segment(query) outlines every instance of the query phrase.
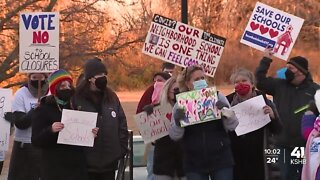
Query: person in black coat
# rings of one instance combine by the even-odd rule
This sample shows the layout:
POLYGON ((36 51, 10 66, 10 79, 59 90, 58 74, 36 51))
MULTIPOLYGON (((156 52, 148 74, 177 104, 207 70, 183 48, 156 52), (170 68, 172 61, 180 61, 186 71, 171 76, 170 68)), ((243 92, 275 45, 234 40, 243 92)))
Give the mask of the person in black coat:
MULTIPOLYGON (((61 69, 52 73, 48 80, 50 84, 50 91, 52 95, 44 97, 41 99, 39 107, 37 107, 31 116, 32 120, 32 144, 37 147, 41 148, 41 166, 42 164, 41 180, 88 180, 85 156, 83 149, 83 147, 70 145, 57 144, 58 134, 65 126, 61 123, 62 109, 73 109, 70 102, 70 99, 74 93, 74 88, 72 85, 72 78, 66 71, 61 69)), ((92 136, 96 136, 98 129, 94 127, 92 136)))
POLYGON ((94 143, 94 147, 85 149, 89 179, 92 180, 110 180, 115 179, 115 172, 118 167, 118 161, 125 156, 128 150, 128 133, 126 117, 122 107, 120 101, 115 92, 110 89, 107 84, 107 67, 97 58, 87 60, 84 69, 84 78, 77 87, 75 95, 73 100, 74 106, 77 110, 89 112, 94 112, 98 113, 97 126, 99 129, 98 135, 94 143))
MULTIPOLYGON (((269 130, 273 133, 279 133, 281 129, 281 125, 279 117, 276 109, 274 104, 263 95, 266 104, 263 108, 265 114, 269 114, 271 121, 269 124, 264 127, 257 130, 244 135, 238 136, 236 135, 235 130, 229 133, 231 141, 231 145, 235 161, 234 174, 234 180, 265 180, 265 167, 264 150, 266 146, 264 143, 265 141, 266 130, 269 130)), ((232 84, 234 84, 235 88, 235 92, 227 96, 228 101, 230 102, 231 106, 234 106, 249 99, 263 94, 255 89, 255 81, 254 74, 248 70, 243 68, 240 68, 235 70, 230 79, 232 84)), ((241 122, 241 119, 238 120, 241 122)))

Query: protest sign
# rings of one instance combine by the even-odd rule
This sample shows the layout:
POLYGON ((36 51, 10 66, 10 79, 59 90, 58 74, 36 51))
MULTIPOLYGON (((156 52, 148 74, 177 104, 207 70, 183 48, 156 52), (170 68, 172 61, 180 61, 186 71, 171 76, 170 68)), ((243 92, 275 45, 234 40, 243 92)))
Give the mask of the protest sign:
POLYGON ((320 90, 317 90, 314 97, 316 106, 319 112, 320 110, 320 90))
POLYGON ((215 86, 214 87, 204 89, 185 92, 177 95, 177 99, 178 107, 181 108, 185 109, 186 113, 186 119, 185 119, 180 122, 182 127, 214 120, 219 119, 221 118, 221 114, 217 107, 215 105, 218 100, 217 92, 215 86))
POLYGON ((34 72, 40 72, 45 73, 52 72, 59 69, 59 12, 26 12, 20 13, 19 28, 19 72, 27 73, 34 72))
POLYGON ((252 14, 250 18, 240 42, 249 46, 257 49, 263 52, 267 46, 274 48, 274 56, 284 60, 287 60, 290 53, 297 38, 304 21, 304 20, 291 14, 285 12, 274 8, 259 2, 257 2, 252 14))
POLYGON ((239 125, 236 127, 235 131, 238 136, 246 134, 259 129, 263 127, 268 124, 271 120, 269 116, 269 114, 265 114, 262 108, 266 105, 264 99, 262 95, 260 95, 255 97, 238 104, 230 108, 235 112, 235 114, 239 121, 239 125))
POLYGON ((4 89, 0 88, 0 151, 7 151, 9 147, 10 128, 10 123, 5 120, 4 117, 5 112, 11 112, 12 102, 12 90, 10 89, 4 89))
POLYGON ((61 123, 63 123, 64 127, 59 133, 57 144, 66 144, 71 145, 84 146, 93 147, 94 143, 94 134, 92 133, 92 129, 96 127, 97 119, 97 113, 79 111, 63 109, 61 123))
POLYGON ((174 20, 155 14, 151 23, 142 51, 143 53, 170 63, 175 64, 182 67, 186 67, 197 64, 203 67, 206 74, 213 78, 220 60, 226 42, 225 38, 206 32, 202 30, 174 20))
POLYGON ((149 115, 148 116, 146 112, 142 112, 134 116, 134 119, 142 137, 145 143, 146 144, 152 142, 165 136, 169 134, 169 128, 170 123, 166 122, 169 118, 171 121, 171 116, 172 112, 171 111, 167 112, 160 106, 155 106, 153 109, 153 113, 149 115))

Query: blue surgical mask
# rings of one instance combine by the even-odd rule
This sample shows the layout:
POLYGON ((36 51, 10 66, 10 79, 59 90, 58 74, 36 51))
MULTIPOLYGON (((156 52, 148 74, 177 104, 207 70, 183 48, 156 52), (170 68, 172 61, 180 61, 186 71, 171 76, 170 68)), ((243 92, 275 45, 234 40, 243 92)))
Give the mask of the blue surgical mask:
POLYGON ((202 79, 202 80, 195 81, 193 82, 194 90, 198 90, 203 89, 208 87, 208 85, 206 81, 207 80, 202 79))

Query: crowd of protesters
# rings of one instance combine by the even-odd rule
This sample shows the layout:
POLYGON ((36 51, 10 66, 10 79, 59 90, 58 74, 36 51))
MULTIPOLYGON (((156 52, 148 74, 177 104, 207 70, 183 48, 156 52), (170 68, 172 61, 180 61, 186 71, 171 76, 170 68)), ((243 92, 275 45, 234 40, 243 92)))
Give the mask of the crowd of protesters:
MULTIPOLYGON (((137 114, 145 111, 148 115, 152 114, 155 106, 160 105, 172 113, 172 123, 168 130, 168 135, 160 138, 146 146, 147 158, 148 180, 185 180, 257 180, 272 179, 267 175, 265 150, 268 136, 273 136, 272 146, 280 151, 278 165, 280 173, 280 179, 289 180, 309 180, 320 179, 318 168, 320 164, 320 153, 314 153, 320 142, 320 124, 319 111, 314 100, 314 96, 320 87, 312 79, 307 59, 301 56, 293 57, 287 62, 284 79, 267 76, 268 70, 272 61, 272 49, 267 49, 255 72, 242 68, 235 69, 230 78, 231 83, 234 87, 234 92, 226 96, 217 89, 217 101, 213 105, 221 114, 221 118, 215 120, 187 126, 180 124, 187 121, 187 113, 185 107, 178 106, 176 100, 177 94, 192 91, 198 91, 212 86, 202 67, 197 65, 192 65, 180 70, 169 63, 164 63, 162 71, 154 74, 152 83, 146 90, 137 106, 137 114), (232 107, 261 95, 266 105, 260 110, 270 118, 271 122, 261 128, 243 135, 237 135, 235 131, 242 119, 237 117, 232 107), (290 163, 291 153, 298 147, 305 147, 305 163, 294 164, 290 163)), ((15 134, 8 175, 9 180, 115 180, 119 160, 128 153, 128 136, 127 119, 119 99, 116 94, 108 85, 108 69, 101 59, 94 58, 86 61, 82 75, 78 79, 75 88, 73 79, 68 71, 61 69, 50 74, 40 73, 28 73, 28 82, 16 92, 12 107, 12 112, 5 113, 5 119, 15 126, 15 134), (61 118, 63 109, 91 112, 97 113, 97 122, 90 135, 94 138, 94 147, 89 147, 61 144, 57 143, 58 135, 64 128, 61 118)), ((4 153, 0 152, 0 165, 2 169, 4 153)), ((248 113, 251 109, 245 109, 248 113)))

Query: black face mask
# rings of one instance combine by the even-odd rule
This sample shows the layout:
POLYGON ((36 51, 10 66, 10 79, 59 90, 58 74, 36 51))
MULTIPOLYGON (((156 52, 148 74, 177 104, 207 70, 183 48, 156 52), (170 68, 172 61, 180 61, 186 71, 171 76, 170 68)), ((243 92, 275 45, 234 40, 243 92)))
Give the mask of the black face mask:
POLYGON ((173 101, 175 104, 177 100, 176 99, 176 95, 180 93, 179 88, 175 88, 174 91, 174 97, 173 101))
POLYGON ((96 78, 95 82, 95 86, 100 90, 103 91, 106 89, 107 83, 107 79, 104 75, 103 77, 96 78))
POLYGON ((285 73, 285 75, 287 82, 289 82, 290 83, 295 77, 294 73, 290 70, 288 68, 285 73))
POLYGON ((65 101, 69 101, 74 94, 75 90, 74 92, 74 89, 65 89, 61 90, 56 90, 56 94, 57 98, 61 100, 67 102, 65 101))
MULTIPOLYGON (((34 88, 38 88, 38 80, 30 80, 30 83, 34 88)), ((43 87, 46 82, 45 80, 41 80, 40 82, 40 86, 43 87)))

